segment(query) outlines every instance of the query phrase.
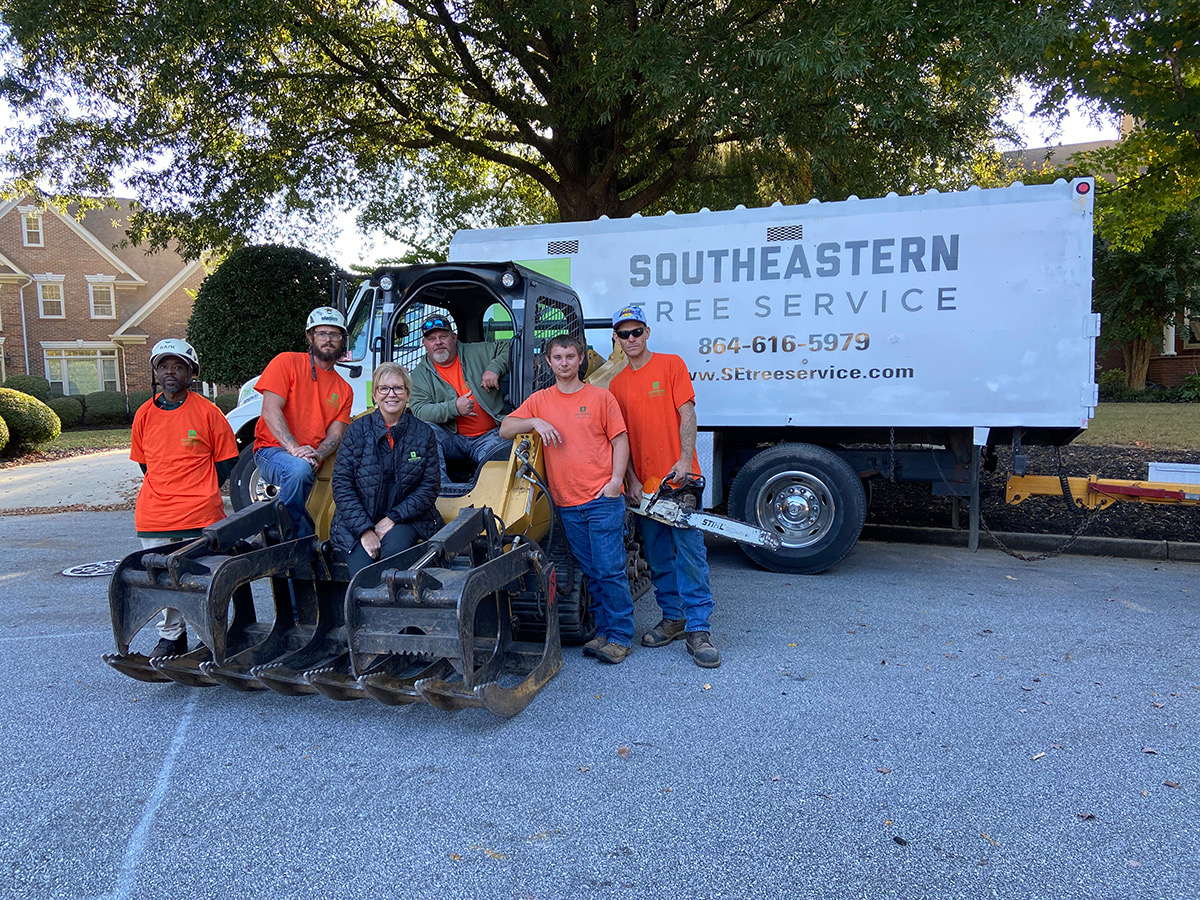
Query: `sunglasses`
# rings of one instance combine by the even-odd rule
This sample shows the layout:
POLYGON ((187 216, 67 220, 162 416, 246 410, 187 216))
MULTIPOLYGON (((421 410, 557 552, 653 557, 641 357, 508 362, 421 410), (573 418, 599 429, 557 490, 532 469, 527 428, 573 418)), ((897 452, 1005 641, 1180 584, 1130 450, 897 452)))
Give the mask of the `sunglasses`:
POLYGON ((642 336, 645 332, 645 327, 639 327, 633 329, 616 331, 615 333, 618 338, 622 340, 626 340, 632 337, 637 338, 642 336))

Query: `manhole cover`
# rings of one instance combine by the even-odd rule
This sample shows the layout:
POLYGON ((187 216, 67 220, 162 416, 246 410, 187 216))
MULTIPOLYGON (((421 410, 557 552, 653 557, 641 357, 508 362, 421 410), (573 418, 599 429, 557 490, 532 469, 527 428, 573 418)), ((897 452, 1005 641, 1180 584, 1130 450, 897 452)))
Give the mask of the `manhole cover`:
POLYGON ((62 570, 61 574, 71 577, 83 577, 112 576, 121 560, 108 560, 78 565, 62 570))

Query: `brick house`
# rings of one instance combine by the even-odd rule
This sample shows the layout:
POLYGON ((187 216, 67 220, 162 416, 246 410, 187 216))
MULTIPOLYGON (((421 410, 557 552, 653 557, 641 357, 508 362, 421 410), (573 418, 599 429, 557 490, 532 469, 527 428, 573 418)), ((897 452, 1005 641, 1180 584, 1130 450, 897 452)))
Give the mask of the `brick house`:
POLYGON ((148 350, 161 338, 184 336, 194 297, 207 272, 202 261, 187 262, 169 249, 150 255, 138 248, 116 248, 126 234, 128 203, 87 212, 81 220, 40 204, 31 196, 0 203, 0 380, 20 373, 46 376, 55 393, 84 394, 99 390, 149 390, 152 384, 148 350))

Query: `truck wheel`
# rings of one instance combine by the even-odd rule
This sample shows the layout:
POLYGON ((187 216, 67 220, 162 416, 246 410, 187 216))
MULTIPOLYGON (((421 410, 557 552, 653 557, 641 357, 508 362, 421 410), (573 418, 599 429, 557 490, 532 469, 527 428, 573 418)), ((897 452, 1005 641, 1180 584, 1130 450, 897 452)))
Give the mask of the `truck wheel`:
POLYGON ((744 465, 731 486, 728 507, 731 513, 779 536, 783 545, 776 551, 741 545, 744 552, 757 564, 772 571, 805 574, 819 573, 833 566, 849 553, 861 534, 866 512, 866 496, 861 480, 847 463, 831 451, 814 445, 785 443, 760 452, 744 465))
POLYGON ((277 493, 276 486, 260 478, 254 458, 252 442, 243 449, 229 479, 229 491, 231 502, 235 511, 242 509, 260 500, 273 498, 277 493))

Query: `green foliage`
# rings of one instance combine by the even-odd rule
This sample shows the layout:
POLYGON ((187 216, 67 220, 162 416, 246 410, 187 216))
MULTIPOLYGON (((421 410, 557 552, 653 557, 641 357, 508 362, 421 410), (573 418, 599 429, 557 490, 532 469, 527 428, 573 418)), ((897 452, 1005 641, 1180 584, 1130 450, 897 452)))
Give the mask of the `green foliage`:
POLYGON ((1200 40, 1200 5, 1191 0, 1073 0, 1065 6, 1071 14, 1071 26, 1052 39, 1042 68, 1034 80, 1046 90, 1039 107, 1044 111, 1065 110, 1068 97, 1089 99, 1095 108, 1130 116, 1139 126, 1115 147, 1078 155, 1075 170, 1116 175, 1117 185, 1097 182, 1096 223, 1101 236, 1112 246, 1136 252, 1167 219, 1200 199, 1200 40))
POLYGON ((412 237, 418 253, 435 255, 449 221, 494 224, 545 217, 548 209, 564 220, 621 217, 656 207, 841 197, 954 185, 970 156, 990 142, 996 112, 1012 91, 1012 74, 1040 58, 1057 11, 1036 0, 977 3, 943 0, 901 5, 888 0, 680 4, 578 0, 465 0, 452 6, 423 0, 330 0, 314 6, 276 0, 247 4, 171 0, 141 5, 6 0, 0 8, 12 56, 0 92, 22 117, 8 159, 17 192, 41 184, 58 197, 109 196, 116 171, 144 204, 132 212, 131 235, 158 247, 174 237, 185 254, 244 244, 248 234, 326 224, 337 206, 367 203, 369 217, 412 237))
POLYGON ((188 325, 187 338, 199 355, 201 376, 207 381, 229 385, 240 384, 259 373, 278 352, 306 350, 305 322, 311 309, 331 303, 331 275, 340 271, 334 262, 301 249, 269 245, 246 247, 231 254, 200 286, 188 325))
POLYGON ((79 426, 83 422, 84 410, 81 402, 76 396, 61 396, 50 399, 48 405, 57 416, 61 424, 61 428, 65 430, 79 426))
POLYGON ((1171 390, 1173 402, 1195 402, 1200 401, 1200 374, 1192 373, 1185 376, 1182 380, 1181 384, 1171 390))
POLYGON ((113 427, 125 424, 128 420, 127 400, 126 395, 118 391, 97 391, 85 395, 85 416, 84 420, 87 425, 101 427, 113 427))
POLYGON ((218 394, 213 400, 214 403, 222 413, 227 414, 238 405, 238 394, 233 392, 218 394))
POLYGON ((1139 338, 1149 341, 1160 341, 1163 327, 1173 322, 1188 306, 1189 296, 1200 294, 1200 204, 1194 204, 1185 210, 1171 214, 1144 243, 1140 251, 1134 252, 1112 245, 1099 236, 1095 238, 1093 308, 1101 314, 1104 329, 1101 350, 1139 338))
POLYGON ((1099 391, 1099 401, 1104 402, 1120 402, 1127 399, 1126 377, 1123 369, 1117 368, 1106 370, 1100 373, 1097 379, 1099 391))
POLYGON ((2 385, 7 388, 20 391, 34 397, 44 403, 48 402, 51 397, 50 383, 45 377, 34 375, 12 375, 2 385))
POLYGON ((144 389, 142 390, 136 390, 128 392, 128 409, 131 415, 135 413, 142 405, 153 397, 154 391, 144 389))
POLYGON ((7 388, 0 388, 0 417, 5 421, 9 434, 8 451, 45 443, 59 436, 61 428, 59 420, 51 408, 41 401, 25 393, 7 388))
POLYGON ((0 452, 4 451, 10 439, 10 435, 8 427, 4 419, 0 417, 0 452))

